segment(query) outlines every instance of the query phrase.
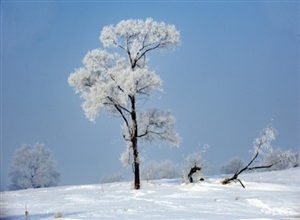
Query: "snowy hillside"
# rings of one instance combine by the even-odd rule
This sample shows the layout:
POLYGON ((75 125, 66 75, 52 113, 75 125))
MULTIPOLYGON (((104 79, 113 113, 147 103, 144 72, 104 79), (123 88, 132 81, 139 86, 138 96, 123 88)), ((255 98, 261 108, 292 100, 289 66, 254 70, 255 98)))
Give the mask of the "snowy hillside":
POLYGON ((239 176, 246 188, 242 188, 239 183, 233 183, 229 185, 221 185, 220 181, 229 175, 212 176, 203 182, 192 184, 181 184, 181 179, 166 179, 146 182, 142 182, 142 190, 132 190, 132 183, 127 182, 91 185, 71 186, 23 190, 17 191, 1 192, 1 219, 25 219, 25 205, 29 214, 30 219, 52 219, 61 212, 65 219, 176 219, 300 219, 300 168, 288 169, 290 170, 268 172, 248 173, 239 176))

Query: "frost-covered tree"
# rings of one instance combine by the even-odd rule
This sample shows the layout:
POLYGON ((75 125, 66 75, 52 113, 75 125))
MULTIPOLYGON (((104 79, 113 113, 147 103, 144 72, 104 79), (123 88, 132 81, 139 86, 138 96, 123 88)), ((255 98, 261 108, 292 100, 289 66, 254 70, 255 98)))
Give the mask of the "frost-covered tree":
POLYGON ((237 157, 236 158, 232 158, 228 163, 221 166, 220 168, 220 172, 223 174, 231 174, 235 173, 238 166, 244 166, 242 161, 243 160, 237 157))
POLYGON ((9 188, 12 190, 26 189, 31 188, 37 188, 57 186, 60 178, 60 173, 55 170, 55 162, 52 157, 52 154, 50 150, 45 148, 44 144, 36 143, 33 148, 25 144, 20 148, 16 150, 13 156, 11 163, 9 175, 11 176, 12 183, 9 188))
POLYGON ((198 181, 199 174, 202 174, 200 175, 205 176, 201 173, 200 172, 202 169, 207 167, 207 163, 205 159, 203 159, 202 154, 203 153, 210 147, 208 146, 210 145, 206 144, 202 147, 202 149, 195 152, 184 157, 184 162, 185 166, 184 175, 183 173, 184 182, 188 182, 186 180, 186 176, 185 176, 187 173, 187 177, 191 183, 194 182, 193 178, 193 174, 196 174, 196 181, 198 181))
POLYGON ((74 87, 76 93, 81 93, 81 97, 85 100, 82 106, 87 117, 94 122, 100 110, 104 110, 109 114, 115 117, 121 117, 124 122, 122 135, 127 144, 127 148, 120 158, 123 163, 128 166, 131 162, 135 177, 134 185, 135 189, 140 189, 139 154, 139 144, 143 141, 147 141, 151 142, 157 138, 166 141, 172 146, 179 146, 180 142, 180 138, 174 129, 174 125, 175 119, 168 110, 166 113, 155 108, 142 111, 142 105, 149 97, 154 89, 162 90, 162 80, 154 71, 149 69, 147 55, 154 50, 164 52, 162 51, 174 50, 180 43, 180 36, 179 32, 174 25, 167 25, 163 22, 159 23, 149 18, 145 20, 124 20, 115 25, 105 26, 101 32, 100 39, 104 46, 119 49, 123 54, 114 53, 110 53, 102 49, 95 49, 87 53, 83 60, 84 67, 77 69, 69 76, 68 81, 70 86, 74 87))
POLYGON ((267 128, 265 128, 259 138, 254 139, 254 151, 250 151, 254 154, 251 160, 245 167, 241 166, 241 161, 237 164, 236 170, 233 176, 229 178, 225 178, 221 183, 225 185, 229 183, 238 181, 242 186, 244 189, 245 187, 242 182, 238 177, 242 172, 247 171, 261 169, 265 169, 269 168, 273 166, 277 163, 261 164, 257 166, 250 167, 252 163, 260 162, 259 161, 258 156, 264 154, 272 149, 271 142, 272 141, 274 140, 277 133, 276 129, 274 128, 272 124, 269 124, 267 128))

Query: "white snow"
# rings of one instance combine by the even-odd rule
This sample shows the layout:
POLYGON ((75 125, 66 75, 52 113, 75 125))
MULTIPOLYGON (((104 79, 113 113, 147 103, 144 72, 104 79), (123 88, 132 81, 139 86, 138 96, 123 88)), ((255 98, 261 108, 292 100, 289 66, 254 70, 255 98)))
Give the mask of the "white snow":
POLYGON ((1 192, 1 219, 25 219, 25 206, 29 214, 30 219, 53 219, 56 213, 62 213, 65 219, 265 219, 300 219, 300 167, 281 171, 249 173, 239 175, 246 188, 242 188, 239 183, 233 183, 229 185, 223 185, 219 182, 230 175, 212 176, 202 182, 191 184, 182 184, 180 179, 165 179, 146 182, 142 182, 142 190, 134 190, 130 182, 111 183, 103 184, 46 188, 1 192))

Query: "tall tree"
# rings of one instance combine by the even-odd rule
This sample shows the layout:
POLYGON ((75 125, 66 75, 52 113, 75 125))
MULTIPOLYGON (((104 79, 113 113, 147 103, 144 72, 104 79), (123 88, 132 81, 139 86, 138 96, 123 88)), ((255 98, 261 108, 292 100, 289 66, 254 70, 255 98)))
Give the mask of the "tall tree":
POLYGON ((157 22, 148 17, 145 21, 141 20, 124 20, 115 25, 105 26, 102 31, 100 36, 100 40, 105 47, 117 48, 123 51, 123 56, 117 53, 109 53, 105 50, 97 49, 91 51, 87 53, 83 60, 84 67, 77 69, 69 76, 68 81, 70 86, 74 87, 76 93, 80 92, 85 101, 82 105, 86 115, 91 121, 95 121, 95 119, 101 109, 105 110, 109 114, 123 119, 124 123, 122 135, 127 144, 127 148, 121 157, 121 161, 127 165, 132 164, 135 179, 134 184, 135 189, 140 189, 140 176, 139 167, 140 163, 138 146, 141 141, 145 140, 150 142, 157 138, 166 141, 172 146, 179 146, 181 139, 174 129, 174 125, 175 119, 168 110, 166 113, 157 109, 148 109, 143 112, 140 111, 141 107, 138 102, 150 96, 154 89, 161 90, 162 81, 158 75, 153 70, 149 70, 148 63, 147 54, 152 51, 163 51, 174 50, 180 43, 180 36, 179 32, 174 25, 167 25, 163 22, 157 22))
POLYGON ((51 151, 42 144, 37 143, 32 147, 25 144, 20 148, 15 151, 10 168, 9 174, 12 179, 12 184, 10 185, 10 189, 13 190, 33 188, 39 188, 46 187, 57 186, 60 178, 60 173, 55 170, 55 161, 53 160, 51 151))

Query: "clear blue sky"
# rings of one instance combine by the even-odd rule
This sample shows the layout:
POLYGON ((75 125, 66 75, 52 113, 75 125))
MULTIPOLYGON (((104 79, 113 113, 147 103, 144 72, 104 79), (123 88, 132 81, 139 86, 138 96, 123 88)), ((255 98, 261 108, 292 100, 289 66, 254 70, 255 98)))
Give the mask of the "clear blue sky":
POLYGON ((170 149, 166 143, 162 143, 158 146, 143 146, 144 156, 147 161, 154 160, 158 162, 169 159, 178 164, 183 162, 182 156, 199 150, 199 144, 209 144, 210 148, 203 156, 211 166, 204 172, 208 174, 217 172, 220 165, 237 156, 242 157, 247 161, 252 158, 248 151, 253 149, 253 141, 271 121, 279 133, 272 143, 274 148, 291 149, 295 152, 299 150, 299 51, 300 47, 299 14, 299 2, 259 2, 211 1, 176 2, 90 1, 56 1, 42 2, 1 1, 1 105, 1 190, 6 190, 10 182, 8 175, 10 160, 15 150, 26 143, 32 145, 37 142, 44 143, 53 153, 54 158, 57 162, 57 169, 62 175, 61 185, 70 185, 99 183, 102 176, 123 173, 125 178, 132 179, 132 172, 123 169, 119 157, 125 149, 125 144, 120 134, 123 121, 119 118, 113 118, 102 111, 94 124, 86 118, 80 104, 83 102, 68 84, 67 80, 70 73, 82 66, 81 60, 89 50, 103 47, 98 37, 103 27, 127 19, 143 19, 150 17, 157 21, 173 24, 180 30, 182 43, 175 52, 160 54, 154 52, 150 54, 150 66, 164 81, 164 93, 158 93, 146 104, 165 110, 171 110, 177 121, 177 130, 183 140, 181 147, 170 149))

